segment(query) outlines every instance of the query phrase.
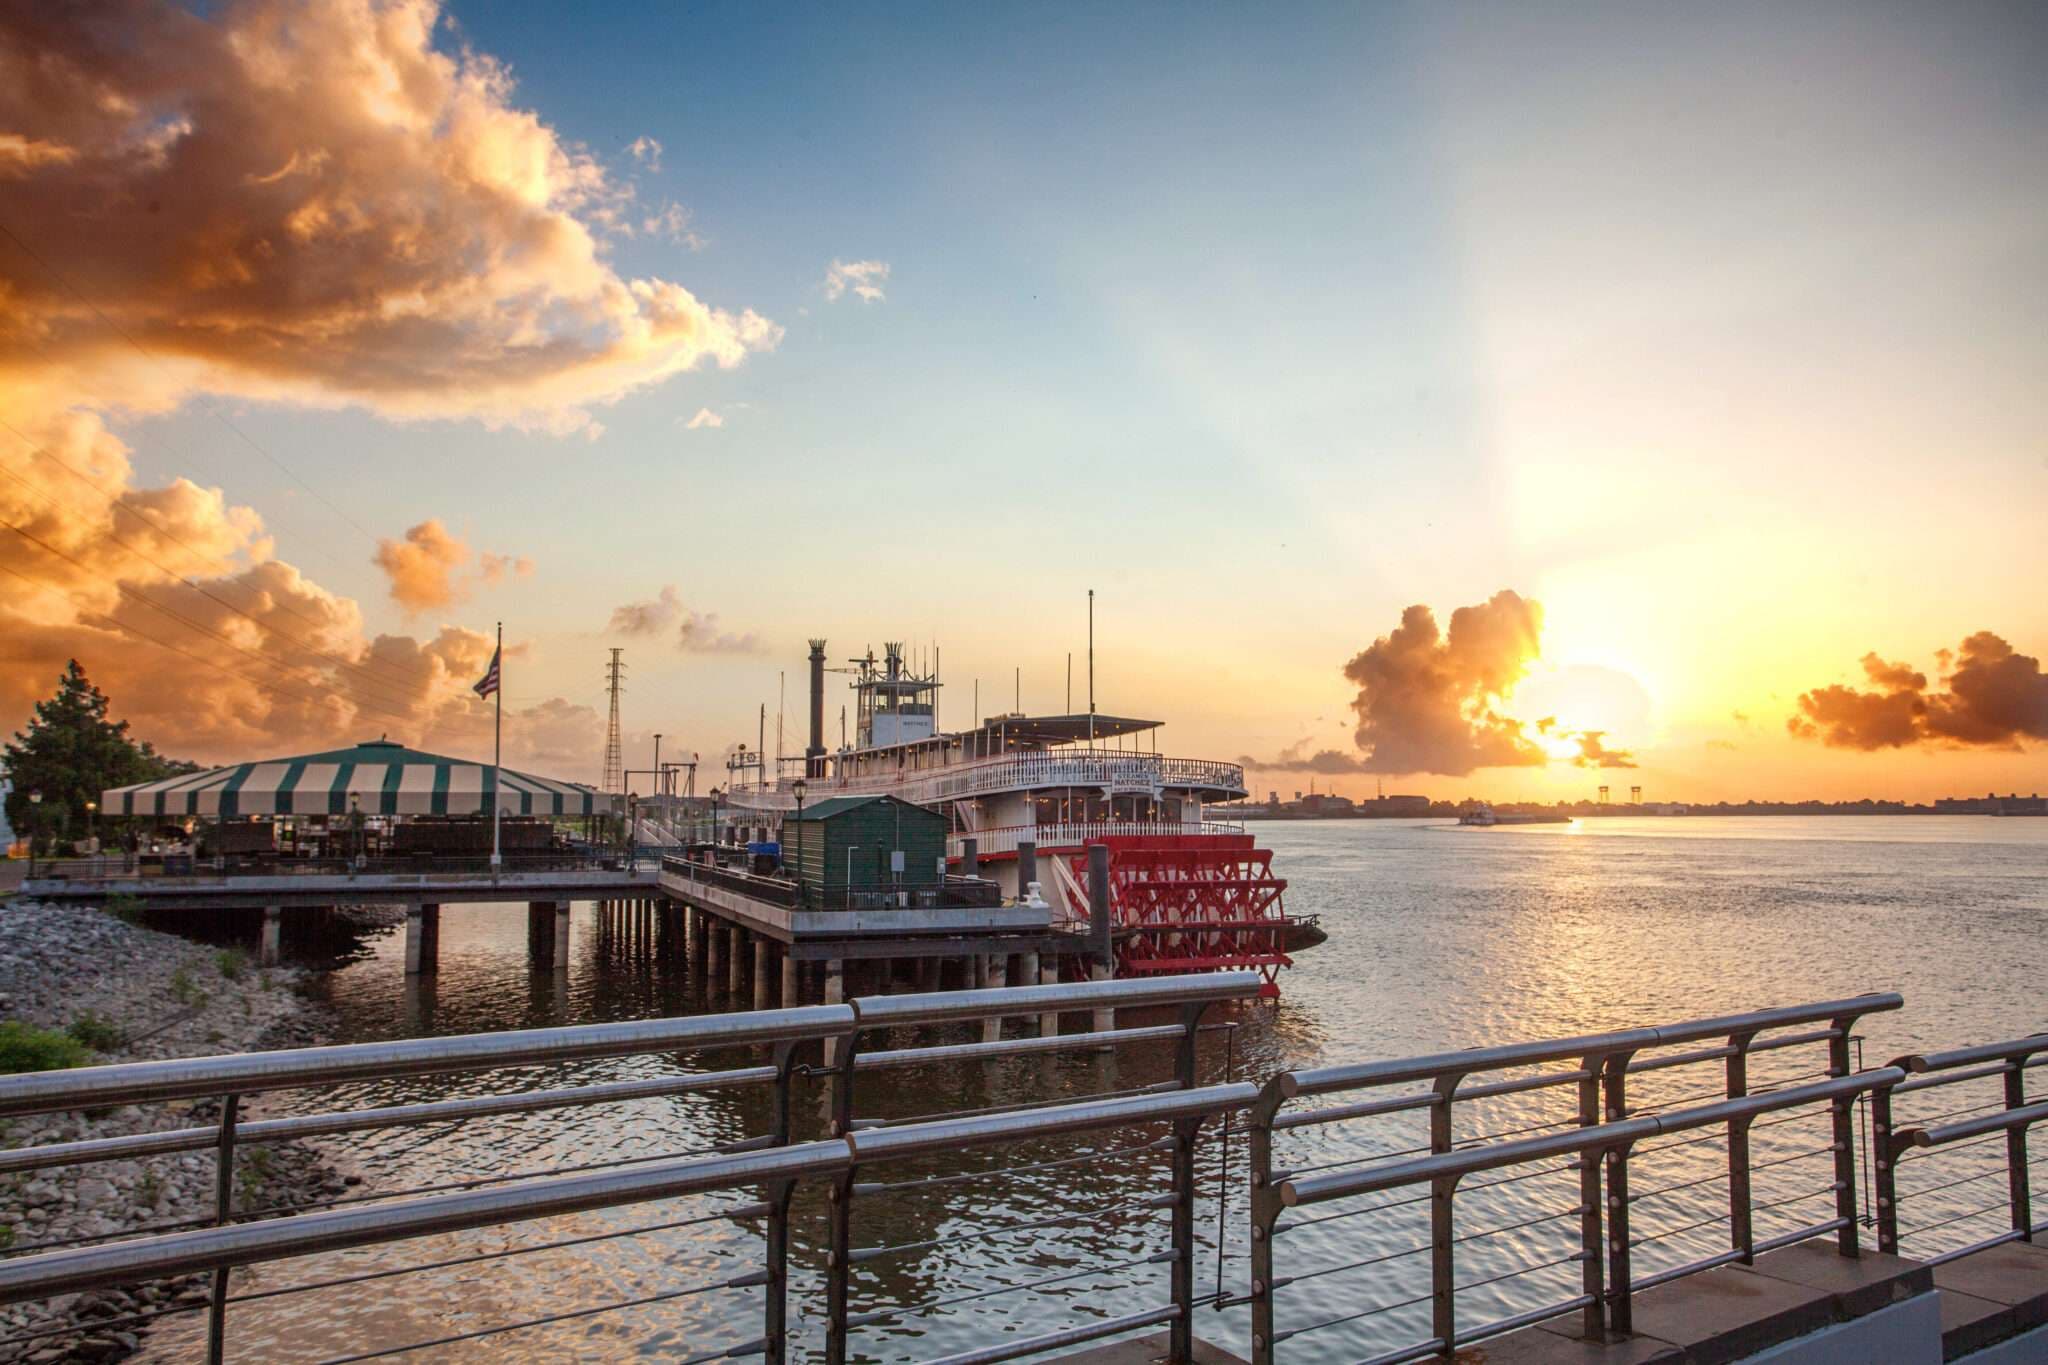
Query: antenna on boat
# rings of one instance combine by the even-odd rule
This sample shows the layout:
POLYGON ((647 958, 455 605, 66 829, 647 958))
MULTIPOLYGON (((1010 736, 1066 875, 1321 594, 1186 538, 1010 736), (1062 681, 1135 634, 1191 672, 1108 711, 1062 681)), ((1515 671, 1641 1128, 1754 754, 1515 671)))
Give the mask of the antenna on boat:
POLYGON ((1068 651, 1066 658, 1066 691, 1065 714, 1072 715, 1072 652, 1068 651))
POLYGON ((1021 666, 1016 666, 1013 675, 1013 714, 1021 714, 1021 666))
POLYGON ((1094 716, 1096 711, 1094 680, 1094 591, 1091 587, 1088 591, 1088 657, 1087 662, 1089 714, 1089 738, 1092 746, 1095 738, 1094 716))

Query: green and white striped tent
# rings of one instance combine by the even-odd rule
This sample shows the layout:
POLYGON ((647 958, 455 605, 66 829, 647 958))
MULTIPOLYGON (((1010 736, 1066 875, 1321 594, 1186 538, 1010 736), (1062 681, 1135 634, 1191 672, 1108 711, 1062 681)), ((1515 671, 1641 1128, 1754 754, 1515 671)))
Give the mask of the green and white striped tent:
POLYGON ((382 739, 331 752, 248 763, 104 791, 101 811, 109 816, 197 817, 228 819, 260 815, 347 815, 354 797, 364 815, 488 816, 494 795, 503 814, 582 816, 618 810, 622 798, 581 784, 568 783, 412 750, 382 739))

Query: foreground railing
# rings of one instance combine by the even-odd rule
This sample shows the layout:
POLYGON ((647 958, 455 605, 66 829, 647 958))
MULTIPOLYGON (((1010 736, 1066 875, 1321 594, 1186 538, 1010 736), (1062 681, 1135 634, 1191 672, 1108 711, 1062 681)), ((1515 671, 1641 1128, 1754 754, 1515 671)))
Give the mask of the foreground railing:
POLYGON ((1587 1337, 1630 1331, 1633 1293, 1796 1241, 1834 1232, 1845 1255, 1857 1249, 1852 1104, 1886 1072, 1850 1078, 1850 1035, 1866 1013, 1900 1008, 1901 996, 1889 994, 1589 1036, 1283 1074, 1267 1084, 1252 1115, 1252 1304, 1254 1361, 1272 1362, 1282 1341, 1427 1303, 1430 1307, 1430 1335, 1374 1360, 1392 1362, 1439 1354, 1540 1321, 1579 1312, 1587 1337), (1639 1279, 1632 1264, 1633 1249, 1674 1232, 1639 1239, 1631 1231, 1632 1205, 1703 1181, 1642 1194, 1630 1192, 1630 1165, 1637 1142, 1710 1125, 1725 1129, 1728 1249, 1639 1279), (1828 1104, 1832 1131, 1827 1146, 1784 1161, 1831 1156, 1833 1180, 1817 1195, 1832 1195, 1833 1217, 1762 1241, 1755 1237, 1750 1136, 1759 1114, 1819 1101, 1828 1104), (1429 1207, 1427 1241, 1341 1263, 1281 1273, 1276 1243, 1305 1226, 1422 1203, 1429 1207), (1464 1175, 1520 1165, 1534 1167, 1489 1183, 1500 1186, 1548 1175, 1577 1174, 1577 1201, 1560 1210, 1459 1236, 1452 1203, 1464 1175), (1280 1321, 1278 1292, 1307 1281, 1400 1262, 1427 1255, 1427 1290, 1313 1321, 1280 1321), (1427 1113, 1428 1132, 1420 1145, 1305 1167, 1275 1159, 1275 1134, 1419 1110, 1427 1113), (1474 1282, 1457 1281, 1459 1246, 1568 1219, 1577 1219, 1577 1246, 1563 1255, 1474 1282), (1461 1330, 1456 1295, 1506 1279, 1576 1265, 1580 1292, 1565 1299, 1461 1330), (1477 1150, 1461 1151, 1454 1118, 1458 1104, 1569 1087, 1577 1100, 1569 1115, 1461 1140, 1477 1150), (1649 1118, 1629 1103, 1630 1076, 1719 1062, 1723 1103, 1649 1118), (1815 1044, 1827 1047, 1829 1081, 1752 1097, 1748 1063, 1758 1055, 1815 1044), (1287 1209, 1424 1185, 1426 1194, 1282 1224, 1287 1209), (1284 1111, 1296 1099, 1418 1085, 1423 1089, 1303 1111, 1284 1111), (1576 1130, 1522 1139, 1519 1134, 1569 1126, 1576 1130), (1470 1085, 1471 1077, 1526 1072, 1470 1085))
POLYGON ((1899 1254, 1903 1236, 1925 1236, 1943 1230, 1965 1234, 1965 1240, 1942 1251, 1916 1240, 1914 1253, 1934 1265, 2010 1241, 2034 1240, 2048 1225, 2034 1222, 2031 1198, 2032 1166, 2029 1144, 2030 1126, 2048 1118, 2048 1101, 2028 1098, 2027 1071, 2048 1065, 2048 1033, 2014 1041, 1900 1058, 1892 1063, 1905 1077, 1872 1097, 1876 1219, 1881 1250, 1899 1254), (1931 1201, 1913 1206, 1927 1211, 1902 1231, 1901 1208, 1906 1200, 1931 1201), (1998 1093, 1988 1099, 1963 1093, 1975 1082, 1995 1082, 1998 1093), (1985 1182, 2003 1179, 2004 1194, 1980 1205, 1985 1182), (1903 1113, 1917 1108, 1913 1096, 1925 1096, 1943 1106, 1938 1112, 1903 1113), (1967 1232, 1995 1220, 2005 1223, 2001 1230, 1970 1238, 1967 1232), (1899 1174, 1928 1164, 1939 1169, 1926 1179, 1899 1174))
MULTIPOLYGON (((1174 1361, 1191 1359, 1198 1309, 1250 1307, 1253 1360, 1301 1359, 1295 1341, 1384 1365, 1439 1356, 1551 1319, 1572 1316, 1591 1340, 1632 1331, 1635 1296, 1702 1272, 1824 1237, 1848 1257, 1860 1251, 1857 1108, 1867 1097, 1879 1245, 1897 1250, 1901 1197, 1945 1197, 2003 1175, 2006 1200, 1908 1228, 1907 1237, 2003 1212, 2005 1229, 1933 1260, 2033 1236, 2027 1133, 2048 1107, 2027 1097, 2024 1073, 2048 1060, 2048 1037, 1904 1058, 1886 1068, 1850 1070, 1859 1020, 1903 1003, 1889 993, 1615 1032, 1285 1073, 1263 1086, 1200 1083, 1201 1040, 1209 1007, 1256 994, 1255 973, 861 998, 843 1005, 313 1049, 0 1077, 0 1116, 206 1098, 220 1105, 211 1123, 0 1152, 0 1176, 199 1151, 213 1152, 219 1199, 207 1225, 144 1225, 131 1240, 17 1246, 0 1265, 0 1304, 203 1272, 212 1276, 207 1299, 93 1323, 97 1331, 204 1313, 211 1360, 224 1359, 237 1306, 711 1224, 757 1226, 759 1254, 695 1282, 641 1290, 605 1281, 614 1298, 371 1348, 330 1362, 422 1350, 714 1294, 759 1294, 759 1333, 713 1347, 692 1340, 686 1360, 791 1356, 792 1198, 806 1183, 829 1197, 822 1260, 824 1357, 835 1364, 863 1354, 863 1334, 1014 1295, 1063 1294, 1083 1278, 1129 1277, 1069 1326, 1045 1322, 939 1358, 947 1365, 987 1365, 1164 1326, 1174 1361), (237 1155, 263 1143, 746 1088, 769 1094, 763 1131, 706 1146, 533 1170, 478 1173, 432 1187, 354 1195, 296 1208, 237 1204, 237 1155), (753 1065, 238 1122, 247 1095, 345 1083, 743 1046, 768 1049, 753 1065), (1076 1099, 1012 1098, 975 1110, 901 1113, 924 1079, 964 1064, 1155 1045, 1173 1047, 1166 1078, 1076 1099), (976 1244, 1076 1227, 1134 1249, 983 1287, 877 1303, 869 1274, 892 1256, 959 1257, 976 1244), (1231 1134, 1250 1132, 1250 1284, 1226 1288, 1221 1245, 1214 1292, 1195 1287, 1197 1149, 1220 1140, 1218 1197, 1228 1194, 1231 1134), (720 1194, 740 1202, 525 1233, 489 1248, 437 1247, 399 1265, 314 1266, 284 1285, 235 1285, 237 1267, 720 1194), (899 1202, 975 1190, 981 1207, 1017 1207, 985 1192, 1028 1176, 1052 1192, 1052 1206, 959 1225, 957 1204, 940 1205, 938 1232, 867 1240, 861 1229, 917 1225, 899 1202), (2005 1159, 1928 1184, 1899 1181, 1902 1160, 2000 1149, 2005 1159), (1041 1173, 1068 1168, 1121 1172, 1110 1204, 1081 1206, 1041 1173), (983 1042, 932 1042, 928 1030, 1020 1017, 1041 1022, 983 1042), (1916 1094, 1948 1105, 1969 1082, 1997 1085, 1997 1099, 1900 1121, 1916 1094), (798 1140, 796 1092, 807 1083, 826 1086, 822 1137, 798 1140), (1116 1145, 1053 1155, 1017 1146, 1108 1134, 1116 1145), (1000 1151, 995 1164, 920 1172, 905 1163, 1000 1151), (1108 1010, 1171 1010, 1166 1020, 1118 1027, 1108 1010), (1424 1114, 1426 1135, 1356 1130, 1424 1114), (1097 1012, 1086 1032, 1059 1032, 1062 1011, 1097 1012), (1555 1207, 1541 1197, 1544 1178, 1569 1180, 1572 1193, 1555 1207), (1476 1320, 1461 1294, 1494 1301, 1476 1320), (877 1091, 877 1072, 908 1076, 877 1091), (1554 1294, 1527 1276, 1565 1281, 1554 1294)), ((0 1342, 10 1348, 61 1334, 55 1327, 0 1342)))
MULTIPOLYGON (((107 1331, 205 1311, 209 1361, 224 1360, 232 1305, 734 1219, 761 1219, 764 1242, 758 1268, 588 1309, 546 1314, 375 1351, 375 1355, 425 1349, 698 1294, 760 1289, 761 1335, 690 1359, 756 1354, 779 1363, 788 1353, 790 1202, 797 1180, 833 1176, 849 1192, 851 1171, 919 1152, 1173 1121, 1176 1133, 1251 1099, 1251 1086, 1193 1087, 1194 1037, 1209 1004, 1257 995, 1256 973, 1230 973, 1163 981, 1091 982, 929 996, 865 997, 845 1004, 122 1065, 0 1078, 0 1117, 218 1096, 218 1120, 211 1124, 0 1152, 0 1173, 19 1173, 204 1150, 214 1152, 217 1198, 212 1218, 131 1228, 148 1236, 103 1245, 25 1244, 0 1265, 0 1304, 207 1271, 212 1284, 205 1304, 177 1305, 92 1324, 107 1331), (761 1086, 772 1094, 767 1132, 713 1147, 460 1180, 452 1186, 355 1196, 311 1206, 237 1207, 237 1157, 252 1147, 284 1140, 761 1086), (866 1071, 1078 1050, 1095 1051, 1168 1038, 1180 1046, 1174 1080, 1141 1093, 1034 1110, 1029 1104, 882 1127, 853 1119, 855 1079, 866 1071), (702 1049, 768 1046, 766 1065, 240 1123, 241 1102, 251 1093, 702 1049), (695 1215, 348 1274, 232 1294, 235 1267, 680 1197, 759 1187, 754 1201, 695 1215), (942 1046, 862 1051, 859 1044, 889 1028, 1013 1016, 1052 1021, 1045 1035, 942 1046), (815 1076, 832 1083, 833 1134, 820 1142, 793 1143, 792 1084, 815 1076), (1060 1012, 1175 1006, 1175 1024, 1058 1034, 1060 1012), (830 1066, 799 1065, 798 1049, 816 1043, 831 1050, 830 1066)), ((1166 1203, 1175 1211, 1174 1298, 1146 1321, 1171 1321, 1178 1339, 1190 1331, 1192 1266, 1193 1177, 1177 1161, 1166 1203)), ((845 1307, 854 1257, 836 1255, 827 1270, 834 1349, 841 1352, 852 1323, 845 1307)), ((853 1206, 850 1192, 834 1210, 835 1237, 843 1247, 853 1206)), ((57 1327, 0 1342, 3 1348, 65 1333, 57 1327)), ((1137 1323, 1087 1334, 1113 1335, 1137 1323)))

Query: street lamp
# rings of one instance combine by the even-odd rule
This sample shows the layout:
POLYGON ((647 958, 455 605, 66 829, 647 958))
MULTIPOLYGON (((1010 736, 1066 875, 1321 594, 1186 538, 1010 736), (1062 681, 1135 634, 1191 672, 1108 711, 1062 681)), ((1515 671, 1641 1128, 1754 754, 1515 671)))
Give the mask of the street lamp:
POLYGON ((792 791, 796 805, 796 831, 799 843, 796 867, 796 878, 798 886, 799 901, 803 901, 804 891, 801 863, 801 843, 803 832, 803 810, 807 789, 807 782, 800 776, 792 783, 792 791))
POLYGON ((88 800, 85 806, 88 816, 88 825, 89 829, 88 842, 94 856, 97 860, 99 852, 96 830, 96 822, 97 802, 88 800))
POLYGON ((34 877, 36 843, 39 832, 40 821, 39 808, 44 796, 40 789, 30 790, 29 797, 31 805, 31 818, 29 836, 29 862, 28 877, 34 877))
POLYGON ((724 794, 721 788, 714 786, 709 793, 711 805, 711 841, 714 847, 714 858, 716 847, 723 843, 719 811, 722 798, 724 794))

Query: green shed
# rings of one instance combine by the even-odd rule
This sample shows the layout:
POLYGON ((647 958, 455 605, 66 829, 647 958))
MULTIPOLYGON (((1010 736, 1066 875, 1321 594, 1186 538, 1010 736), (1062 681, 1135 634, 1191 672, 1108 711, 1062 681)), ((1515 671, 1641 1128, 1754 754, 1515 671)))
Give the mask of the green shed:
POLYGON ((944 887, 947 823, 943 815, 887 795, 830 798, 804 808, 801 819, 786 818, 781 838, 782 854, 811 905, 842 909, 869 894, 892 890, 934 892, 944 887))

